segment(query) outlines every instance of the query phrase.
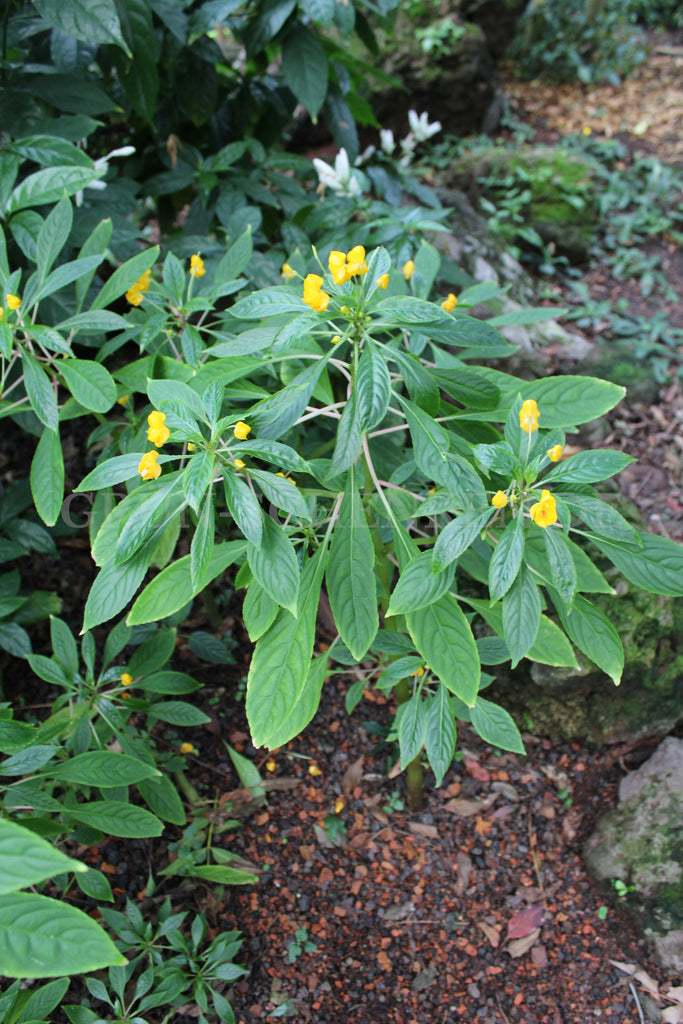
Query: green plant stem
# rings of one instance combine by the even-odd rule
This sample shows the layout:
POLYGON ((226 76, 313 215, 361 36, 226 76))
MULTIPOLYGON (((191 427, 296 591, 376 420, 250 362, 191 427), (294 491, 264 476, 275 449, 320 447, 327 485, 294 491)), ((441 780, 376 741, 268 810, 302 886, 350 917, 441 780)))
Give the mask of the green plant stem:
POLYGON ((201 592, 200 596, 210 625, 214 630, 220 627, 222 619, 214 597, 209 587, 205 587, 201 592))
POLYGON ((194 787, 189 781, 183 771, 180 770, 172 773, 176 784, 193 808, 199 806, 204 802, 194 787))

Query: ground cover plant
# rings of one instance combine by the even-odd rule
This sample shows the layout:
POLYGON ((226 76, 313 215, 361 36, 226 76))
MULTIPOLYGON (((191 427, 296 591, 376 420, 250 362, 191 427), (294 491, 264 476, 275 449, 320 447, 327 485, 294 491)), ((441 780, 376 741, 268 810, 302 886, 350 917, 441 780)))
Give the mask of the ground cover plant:
MULTIPOLYGON (((0 644, 48 686, 47 715, 34 717, 7 699, 0 709, 1 865, 8 877, 0 942, 0 972, 7 978, 47 978, 110 969, 85 983, 96 1008, 65 1001, 70 1021, 139 1020, 158 1007, 169 1022, 193 1001, 201 1019, 233 1019, 226 988, 242 974, 237 933, 209 934, 202 914, 187 920, 165 902, 152 926, 131 901, 123 913, 101 908, 115 942, 90 917, 51 897, 76 885, 94 906, 114 900, 107 876, 64 855, 115 837, 141 841, 176 826, 175 860, 156 872, 223 885, 250 884, 255 875, 211 843, 217 830, 237 825, 204 807, 187 823, 185 804, 198 802, 183 772, 189 740, 165 750, 155 742, 159 723, 180 730, 204 725, 209 717, 191 703, 199 683, 173 666, 174 648, 197 596, 211 608, 213 581, 231 571, 253 647, 246 687, 246 712, 255 746, 281 748, 312 720, 329 673, 363 665, 345 700, 351 712, 368 688, 395 700, 394 737, 413 806, 421 799, 424 757, 440 785, 456 752, 458 720, 499 749, 524 752, 520 734, 507 710, 482 695, 500 664, 528 659, 555 666, 574 666, 573 645, 618 683, 624 663, 620 636, 589 595, 613 592, 602 571, 608 561, 634 584, 661 595, 683 592, 681 547, 634 528, 594 487, 629 465, 630 456, 607 449, 565 454, 567 433, 614 408, 624 388, 593 377, 558 376, 527 382, 485 364, 514 352, 497 328, 557 316, 551 306, 480 321, 471 308, 500 296, 493 284, 467 286, 430 241, 448 213, 408 172, 412 150, 439 128, 412 110, 400 160, 388 135, 355 166, 353 115, 367 116, 350 87, 362 71, 324 31, 337 13, 287 4, 242 11, 230 3, 185 4, 181 13, 137 0, 83 14, 81 5, 41 2, 9 12, 4 58, 8 74, 1 169, 0 295, 0 416, 36 442, 27 482, 1 494, 0 644), (80 645, 49 596, 22 593, 20 566, 26 550, 49 551, 64 524, 65 440, 79 426, 90 465, 74 492, 92 495, 88 534, 98 574, 84 605, 80 645), (287 122, 296 98, 315 116, 324 105, 344 147, 333 165, 267 153, 273 109, 287 122), (188 109, 188 74, 212 91, 212 67, 231 99, 188 109), (328 650, 313 652, 321 592, 328 596, 337 635, 328 650), (34 652, 27 626, 50 612, 50 654, 34 652), (247 90, 254 101, 249 137, 230 120, 247 90), (270 81, 263 64, 281 46, 284 79, 270 81), (225 61, 235 45, 247 61, 240 75, 225 61), (50 879, 50 896, 17 892, 50 879), (304 52, 313 71, 303 83, 295 74, 304 52), (404 192, 423 204, 396 212, 404 192), (149 55, 163 56, 158 79, 149 55)), ((8 985, 1 1004, 9 1019, 47 1016, 68 991, 62 979, 28 994, 8 985)), ((260 773, 232 750, 236 772, 255 801, 264 797, 260 773)), ((295 960, 312 946, 305 930, 295 934, 295 960)), ((228 660, 205 635, 193 649, 228 660)), ((360 9, 355 15, 361 36, 371 39, 371 27, 360 9)))

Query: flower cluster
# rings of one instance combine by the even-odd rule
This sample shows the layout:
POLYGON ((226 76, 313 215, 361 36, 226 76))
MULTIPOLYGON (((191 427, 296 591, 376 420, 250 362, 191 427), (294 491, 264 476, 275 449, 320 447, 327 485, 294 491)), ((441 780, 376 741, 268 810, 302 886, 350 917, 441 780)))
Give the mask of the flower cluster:
POLYGON ((557 511, 555 499, 549 490, 543 488, 540 501, 535 503, 531 506, 529 511, 532 521, 539 526, 545 528, 557 522, 557 511))
POLYGON ((326 311, 331 296, 322 290, 323 279, 320 275, 314 274, 308 274, 304 280, 303 297, 304 301, 315 310, 319 312, 326 311))
POLYGON ((155 410, 148 415, 147 420, 149 427, 147 435, 148 440, 159 447, 166 443, 170 435, 170 430, 165 425, 165 421, 166 417, 164 413, 155 410))
POLYGON ((192 254, 190 262, 190 275, 195 278, 199 278, 205 274, 206 272, 203 261, 199 254, 192 254))
POLYGON ((364 274, 368 272, 368 267, 365 257, 365 248, 361 245, 356 245, 346 254, 340 251, 333 250, 330 254, 328 260, 329 271, 335 284, 342 285, 355 276, 364 274))
POLYGON ((346 150, 342 148, 336 156, 334 167, 332 167, 322 160, 317 158, 313 159, 313 164, 318 174, 321 186, 326 186, 342 195, 355 196, 361 194, 362 190, 357 177, 353 175, 346 150))
POLYGON ((143 302, 143 293, 147 292, 151 283, 151 271, 149 268, 128 290, 125 297, 130 304, 137 307, 143 302))

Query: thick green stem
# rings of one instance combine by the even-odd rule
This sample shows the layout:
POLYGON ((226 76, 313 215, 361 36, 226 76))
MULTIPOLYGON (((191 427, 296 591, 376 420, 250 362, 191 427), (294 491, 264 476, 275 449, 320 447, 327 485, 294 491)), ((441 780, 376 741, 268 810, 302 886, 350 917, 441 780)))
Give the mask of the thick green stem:
MULTIPOLYGON (((420 753, 406 766, 406 783, 409 809, 414 810, 419 809, 422 803, 424 788, 424 772, 420 753)), ((395 687, 396 698, 399 705, 407 702, 413 696, 413 689, 409 679, 405 677, 395 687)))
POLYGON ((203 606, 209 623, 212 629, 219 629, 222 619, 214 597, 209 587, 206 587, 200 594, 203 606))
POLYGON ((192 807, 196 807, 200 805, 204 802, 194 787, 189 781, 183 771, 175 771, 173 775, 176 784, 192 807))

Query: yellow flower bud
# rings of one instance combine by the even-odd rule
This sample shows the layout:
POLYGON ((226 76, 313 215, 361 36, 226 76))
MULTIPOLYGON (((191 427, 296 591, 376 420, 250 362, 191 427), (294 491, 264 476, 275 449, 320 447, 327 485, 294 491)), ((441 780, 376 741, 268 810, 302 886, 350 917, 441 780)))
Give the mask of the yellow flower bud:
POLYGON ((187 446, 187 451, 190 452, 194 452, 196 449, 196 444, 188 441, 187 446))
POLYGON ((500 490, 492 497, 491 502, 494 507, 501 509, 507 506, 508 502, 508 498, 506 494, 501 490, 500 490))
POLYGON ((129 395, 126 394, 117 399, 117 403, 121 405, 122 406, 124 406, 128 403, 129 399, 129 395))
POLYGON ((192 254, 190 262, 190 275, 195 278, 203 276, 206 272, 202 258, 197 254, 192 254))
POLYGON ((318 777, 318 776, 322 775, 322 771, 317 764, 313 763, 308 767, 308 774, 314 777, 318 777))
POLYGON ((329 302, 330 296, 322 290, 323 279, 320 275, 312 274, 308 274, 304 280, 303 298, 305 302, 315 310, 321 312, 326 310, 329 302))
POLYGON ((422 678, 423 675, 424 677, 424 671, 425 673, 424 667, 420 666, 417 669, 415 674, 417 678, 422 678))
POLYGON ((195 748, 191 742, 185 741, 180 744, 179 748, 179 752, 183 755, 189 754, 193 752, 195 748))
POLYGON ((157 462, 159 452, 152 450, 143 455, 138 466, 138 470, 143 480, 155 480, 161 475, 161 467, 157 462))
POLYGON ((343 285, 348 279, 346 264, 346 255, 340 251, 334 250, 330 252, 328 259, 328 267, 334 283, 338 285, 343 285))
POLYGON ((240 420, 234 425, 233 431, 235 438, 239 440, 245 440, 252 429, 246 422, 240 420))
POLYGON ((339 335, 334 335, 331 339, 331 344, 336 345, 340 343, 341 339, 339 335))
POLYGON ((132 696, 133 695, 129 692, 124 692, 120 694, 121 699, 130 700, 132 696))
POLYGON ((455 308, 457 304, 457 297, 453 293, 449 293, 446 299, 441 302, 441 307, 447 312, 452 312, 455 308))
POLYGON ((415 268, 414 261, 411 259, 404 264, 403 269, 403 273, 406 280, 408 280, 413 276, 415 268))
POLYGON ((376 282, 377 285, 380 289, 385 290, 387 289, 389 282, 389 275, 390 274, 386 273, 379 277, 376 282))
POLYGON ((585 136, 590 136, 592 133, 592 129, 588 126, 584 126, 582 130, 582 134, 585 136))
POLYGON ((16 310, 20 308, 22 301, 18 296, 11 294, 6 294, 6 301, 7 305, 10 310, 16 310))
POLYGON ((289 280, 293 279, 296 275, 296 273, 290 265, 286 261, 282 266, 281 275, 284 280, 289 280))
POLYGON ((276 763, 273 759, 269 759, 266 763, 265 768, 270 772, 274 772, 276 768, 276 763))
POLYGON ((341 798, 338 798, 335 803, 334 807, 334 811, 337 815, 342 811, 345 805, 345 801, 341 798))
POLYGON ((147 435, 147 439, 158 447, 161 447, 168 439, 170 435, 170 431, 165 425, 166 415, 162 412, 154 410, 148 415, 147 420, 149 427, 147 435))
POLYGON ((236 470, 242 470, 245 466, 245 462, 238 458, 236 459, 235 459, 233 464, 236 470))
POLYGON ((130 686, 133 682, 133 676, 129 673, 125 672, 120 675, 121 682, 124 687, 130 686))
POLYGON ((525 433, 530 434, 538 430, 539 420, 539 412, 537 404, 535 400, 525 400, 522 405, 519 414, 520 427, 525 433))
POLYGON ((563 449, 562 445, 558 444, 548 449, 546 453, 551 462, 555 463, 559 461, 562 456, 563 449))

